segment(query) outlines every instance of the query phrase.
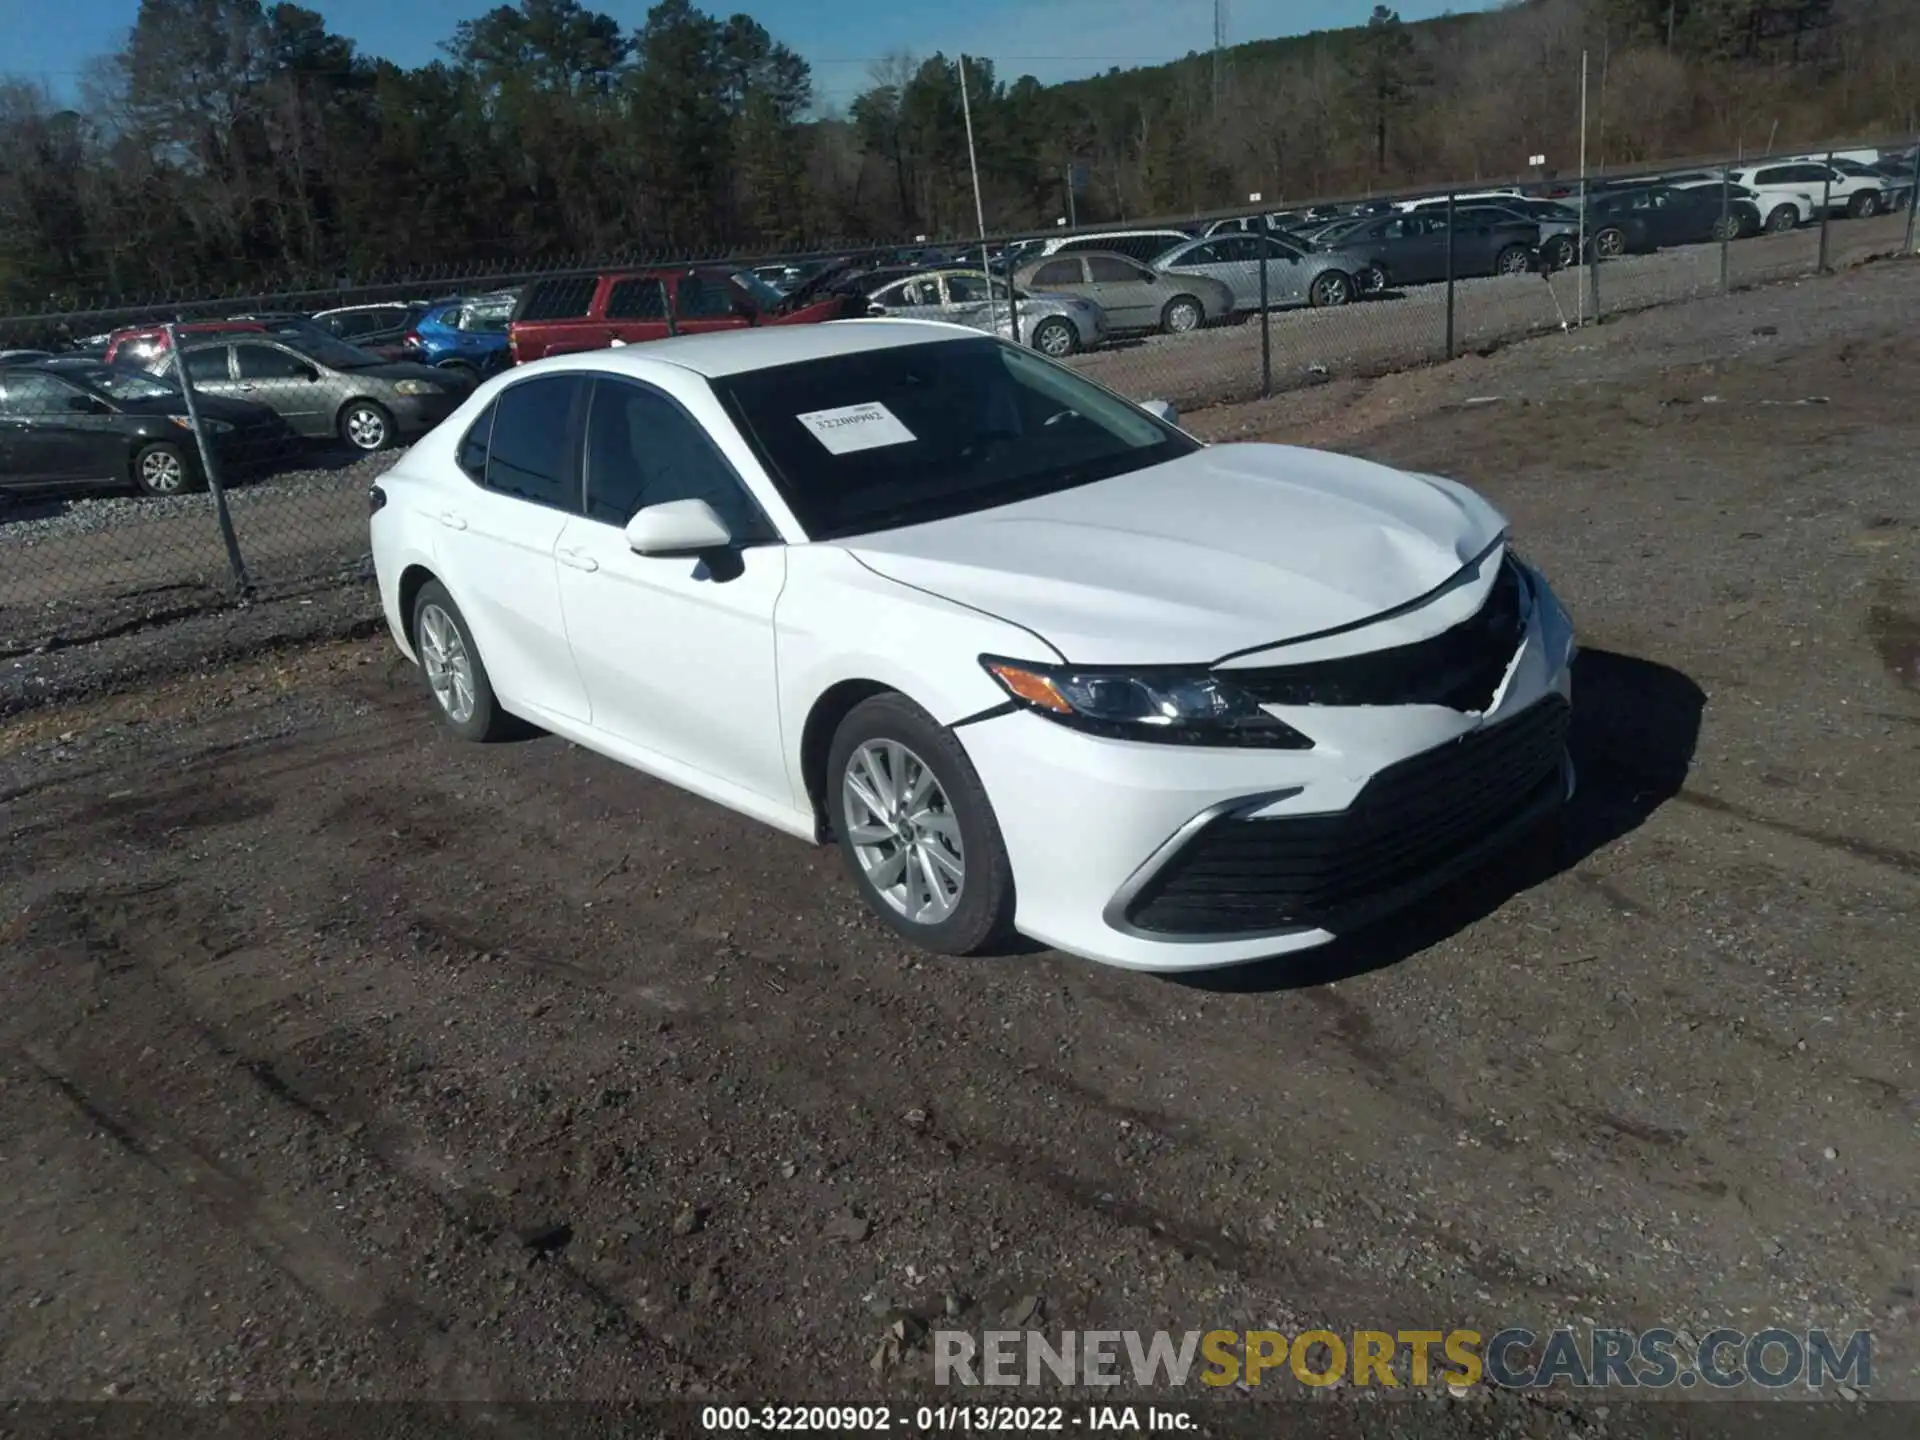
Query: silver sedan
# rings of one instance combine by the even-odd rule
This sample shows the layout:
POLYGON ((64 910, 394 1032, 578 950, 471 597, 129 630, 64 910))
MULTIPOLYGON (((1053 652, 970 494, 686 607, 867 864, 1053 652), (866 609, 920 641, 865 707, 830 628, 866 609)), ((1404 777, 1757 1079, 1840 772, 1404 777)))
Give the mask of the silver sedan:
POLYGON ((1084 297, 1022 291, 1012 293, 1004 279, 990 279, 980 270, 949 270, 928 271, 887 285, 868 296, 872 314, 954 323, 1010 337, 1012 314, 1017 313, 1021 343, 1055 359, 1102 344, 1108 333, 1108 319, 1100 306, 1084 297))
POLYGON ((1279 237, 1253 234, 1224 234, 1177 245, 1153 260, 1154 268, 1163 272, 1206 276, 1225 284, 1232 293, 1235 311, 1259 309, 1263 254, 1269 307, 1343 304, 1354 297, 1354 285, 1339 256, 1311 253, 1279 237))

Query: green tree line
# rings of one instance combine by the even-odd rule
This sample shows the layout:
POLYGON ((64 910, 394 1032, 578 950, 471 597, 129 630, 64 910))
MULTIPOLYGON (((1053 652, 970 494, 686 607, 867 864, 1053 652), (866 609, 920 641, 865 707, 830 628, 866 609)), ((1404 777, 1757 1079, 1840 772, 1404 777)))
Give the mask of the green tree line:
POLYGON ((436 62, 408 70, 362 50, 313 9, 258 0, 143 0, 123 48, 98 60, 71 96, 22 79, 0 80, 0 299, 13 306, 276 287, 626 256, 782 251, 854 241, 965 234, 974 224, 960 84, 968 83, 989 226, 1001 232, 1052 226, 1071 211, 1081 223, 1187 216, 1262 195, 1267 203, 1517 174, 1533 153, 1567 173, 1576 162, 1581 54, 1590 64, 1590 159, 1615 166, 1664 157, 1740 153, 1920 127, 1920 7, 1907 0, 1520 0, 1501 9, 1408 25, 1383 5, 1365 26, 1269 41, 1063 84, 1000 76, 989 58, 897 55, 873 67, 867 87, 842 109, 820 104, 806 60, 748 15, 711 15, 687 0, 662 0, 631 30, 576 0, 521 0, 457 25, 436 62))

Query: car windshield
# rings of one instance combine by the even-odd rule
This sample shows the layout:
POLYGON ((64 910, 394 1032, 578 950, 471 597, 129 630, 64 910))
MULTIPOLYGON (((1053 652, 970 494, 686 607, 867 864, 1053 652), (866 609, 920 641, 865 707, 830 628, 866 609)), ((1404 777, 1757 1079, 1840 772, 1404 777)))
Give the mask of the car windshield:
POLYGON ((287 345, 330 369, 353 370, 386 363, 367 350, 332 337, 316 327, 311 330, 298 330, 291 333, 277 333, 276 337, 287 345))
POLYGON ((178 393, 174 387, 157 381, 148 372, 127 367, 117 367, 104 364, 81 364, 59 363, 53 368, 65 378, 118 400, 141 401, 168 398, 178 393))
POLYGON ((832 539, 958 516, 1110 478, 1193 453, 1199 443, 1065 368, 999 341, 985 337, 872 350, 717 378, 713 387, 811 539, 832 539))

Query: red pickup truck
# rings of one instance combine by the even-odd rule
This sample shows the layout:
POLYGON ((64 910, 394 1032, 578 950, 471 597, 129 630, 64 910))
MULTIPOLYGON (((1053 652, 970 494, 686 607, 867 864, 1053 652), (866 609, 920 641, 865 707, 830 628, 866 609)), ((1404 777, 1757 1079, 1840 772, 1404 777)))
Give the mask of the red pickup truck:
POLYGON ((515 364, 557 355, 693 334, 766 325, 806 324, 865 315, 869 307, 863 297, 830 293, 821 282, 831 271, 786 296, 747 272, 717 266, 616 272, 535 280, 524 286, 508 326, 509 348, 515 364))

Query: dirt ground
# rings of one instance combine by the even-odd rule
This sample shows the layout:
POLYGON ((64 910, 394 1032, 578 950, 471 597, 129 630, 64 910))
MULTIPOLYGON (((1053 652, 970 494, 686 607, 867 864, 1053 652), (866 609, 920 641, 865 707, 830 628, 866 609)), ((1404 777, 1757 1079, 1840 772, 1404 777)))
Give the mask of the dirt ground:
MULTIPOLYGON (((915 956, 867 916, 836 861, 553 739, 465 748, 435 729, 417 679, 381 636, 280 650, 124 694, 20 713, 1 728, 0 1303, 4 1399, 927 1397, 924 1356, 885 1347, 919 1322, 1195 1330, 1599 1324, 1872 1329, 1875 1397, 1919 1397, 1920 1131, 1914 920, 1920 897, 1920 348, 1920 267, 1897 266, 1513 348, 1492 358, 1203 416, 1209 434, 1308 440, 1474 481, 1502 506, 1581 624, 1577 799, 1561 828, 1397 923, 1316 957, 1177 984, 1037 952, 967 963, 915 956)), ((1562 1395, 1528 1415, 1604 1430, 1606 1410, 1562 1395)), ((1492 1428, 1480 1394, 1452 1407, 1462 1434, 1492 1428)))

